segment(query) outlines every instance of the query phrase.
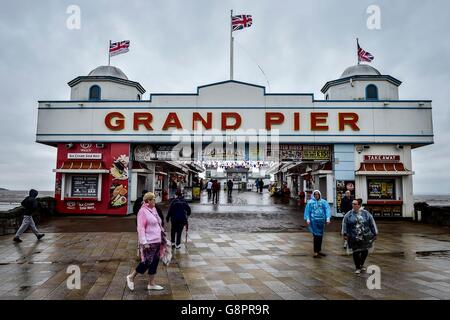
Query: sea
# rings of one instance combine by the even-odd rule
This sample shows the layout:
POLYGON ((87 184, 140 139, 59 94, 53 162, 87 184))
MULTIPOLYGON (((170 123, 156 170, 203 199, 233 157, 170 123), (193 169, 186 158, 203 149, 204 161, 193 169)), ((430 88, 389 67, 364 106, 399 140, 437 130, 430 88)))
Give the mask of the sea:
MULTIPOLYGON (((28 195, 28 191, 6 190, 0 190, 0 212, 9 210, 18 206, 20 206, 20 202, 28 195)), ((414 195, 414 202, 425 202, 432 206, 450 206, 450 195, 414 195)), ((39 191, 38 197, 45 197, 49 196, 54 197, 54 191, 39 191)))

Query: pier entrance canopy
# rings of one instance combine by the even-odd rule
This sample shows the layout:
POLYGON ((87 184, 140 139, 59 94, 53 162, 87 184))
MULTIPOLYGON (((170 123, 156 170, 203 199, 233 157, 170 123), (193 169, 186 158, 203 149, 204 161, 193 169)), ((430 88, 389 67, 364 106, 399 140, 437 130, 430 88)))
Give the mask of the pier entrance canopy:
POLYGON ((58 209, 64 213, 109 214, 123 215, 133 212, 132 206, 143 190, 154 191, 162 203, 173 197, 175 185, 182 184, 187 198, 196 201, 204 181, 217 180, 223 190, 230 179, 239 190, 255 190, 257 182, 272 191, 302 202, 306 201, 313 189, 319 189, 330 204, 334 215, 342 215, 341 198, 346 191, 359 198, 379 216, 413 216, 411 149, 433 143, 433 134, 430 101, 398 100, 398 86, 402 83, 392 77, 377 73, 362 74, 367 68, 354 67, 351 76, 328 82, 322 90, 327 100, 316 100, 312 94, 294 93, 266 93, 265 87, 236 81, 227 81, 199 87, 196 93, 184 94, 151 94, 149 100, 142 100, 141 96, 145 91, 138 83, 109 74, 98 74, 77 78, 68 83, 72 89, 71 101, 39 101, 37 142, 58 147, 55 191, 58 209), (368 100, 360 96, 367 85, 378 85, 379 100, 368 100), (89 100, 88 91, 93 84, 101 87, 101 99, 89 100), (118 93, 123 91, 128 100, 119 100, 118 93), (345 101, 344 92, 349 96, 345 101))

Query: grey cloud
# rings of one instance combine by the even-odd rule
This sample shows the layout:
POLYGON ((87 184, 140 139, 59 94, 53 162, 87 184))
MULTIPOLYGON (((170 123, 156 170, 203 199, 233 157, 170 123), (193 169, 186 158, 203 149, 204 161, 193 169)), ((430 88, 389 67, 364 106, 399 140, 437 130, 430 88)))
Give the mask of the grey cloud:
POLYGON ((83 1, 11 1, 2 3, 0 14, 0 40, 4 45, 0 54, 0 91, 2 114, 0 122, 1 148, 7 156, 0 160, 1 171, 0 187, 26 189, 33 184, 48 190, 53 190, 53 170, 56 154, 54 148, 35 144, 37 100, 70 98, 67 82, 79 75, 84 75, 97 66, 107 64, 107 45, 109 40, 131 39, 130 53, 112 58, 112 64, 121 67, 131 80, 139 81, 147 90, 146 97, 153 92, 195 92, 197 86, 229 79, 229 11, 232 7, 235 12, 253 14, 254 23, 253 27, 236 33, 235 79, 266 86, 266 81, 255 63, 259 64, 267 74, 272 92, 313 92, 316 98, 323 98, 320 89, 326 81, 339 77, 345 68, 356 63, 355 38, 359 37, 363 47, 375 55, 374 67, 403 81, 400 91, 401 99, 432 99, 436 144, 413 151, 415 191, 438 193, 450 193, 450 172, 444 169, 450 155, 449 140, 449 97, 450 43, 448 33, 450 26, 447 16, 450 6, 447 0, 426 1, 412 0, 380 1, 362 0, 276 1, 270 0, 231 1, 208 0, 130 1, 109 0, 83 1), (382 30, 369 31, 366 26, 366 7, 375 3, 381 7, 382 30), (66 7, 77 3, 81 9, 81 30, 67 30, 66 25, 66 7))

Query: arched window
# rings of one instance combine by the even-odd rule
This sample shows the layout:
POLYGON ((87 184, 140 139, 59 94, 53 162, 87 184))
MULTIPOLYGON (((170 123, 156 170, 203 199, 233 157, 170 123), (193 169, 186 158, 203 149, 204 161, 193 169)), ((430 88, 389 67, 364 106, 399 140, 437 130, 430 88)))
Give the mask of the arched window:
POLYGON ((366 100, 378 100, 378 90, 376 86, 372 84, 371 84, 366 87, 366 100))
POLYGON ((94 85, 90 87, 89 94, 89 100, 101 100, 101 89, 98 85, 94 85))

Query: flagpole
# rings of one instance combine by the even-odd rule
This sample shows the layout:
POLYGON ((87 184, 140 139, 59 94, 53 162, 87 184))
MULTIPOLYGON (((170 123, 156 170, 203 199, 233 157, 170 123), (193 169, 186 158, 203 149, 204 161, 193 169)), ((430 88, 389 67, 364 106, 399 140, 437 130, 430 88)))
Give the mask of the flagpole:
POLYGON ((233 80, 233 50, 234 52, 233 43, 233 37, 232 33, 233 31, 232 24, 232 20, 233 10, 231 10, 230 21, 230 80, 233 80))
POLYGON ((358 66, 360 64, 359 53, 359 40, 360 39, 356 38, 357 42, 357 52, 358 64, 357 62, 358 66))
POLYGON ((110 40, 109 40, 108 55, 108 66, 110 66, 110 56, 111 58, 110 53, 110 49, 112 41, 110 40))

